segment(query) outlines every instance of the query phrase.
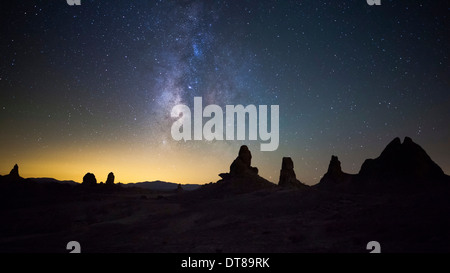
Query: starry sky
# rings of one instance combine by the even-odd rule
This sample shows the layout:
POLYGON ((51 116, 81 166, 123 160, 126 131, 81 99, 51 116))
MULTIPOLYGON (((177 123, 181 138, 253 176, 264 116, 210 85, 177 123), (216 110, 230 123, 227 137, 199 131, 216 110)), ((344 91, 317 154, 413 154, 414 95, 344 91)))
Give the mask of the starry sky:
POLYGON ((93 172, 99 181, 105 181, 110 170, 115 173, 117 183, 161 180, 182 183, 206 183, 219 180, 218 173, 227 172, 241 145, 248 145, 253 155, 252 165, 259 168, 261 176, 277 184, 283 155, 292 157, 297 178, 307 184, 316 184, 326 171, 331 155, 338 155, 344 172, 357 173, 365 158, 375 158, 393 138, 409 136, 426 150, 432 158, 446 173, 450 173, 450 51, 449 24, 450 6, 447 1, 382 0, 382 6, 370 6, 363 0, 202 1, 82 0, 82 6, 68 6, 65 0, 26 0, 0 2, 0 174, 6 174, 18 162, 22 177, 44 177, 80 181, 86 172, 93 172), (276 152, 260 152, 260 141, 174 141, 169 133, 174 120, 170 115, 172 107, 180 103, 193 107, 194 96, 202 96, 204 104, 231 105, 279 105, 280 143, 276 152))

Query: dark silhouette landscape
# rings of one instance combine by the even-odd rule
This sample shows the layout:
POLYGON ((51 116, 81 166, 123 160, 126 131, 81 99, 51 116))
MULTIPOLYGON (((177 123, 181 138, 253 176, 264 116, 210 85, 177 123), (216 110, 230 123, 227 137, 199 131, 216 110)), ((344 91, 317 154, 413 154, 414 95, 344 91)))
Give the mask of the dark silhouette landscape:
POLYGON ((77 241, 81 244, 83 252, 211 253, 233 253, 254 252, 258 253, 337 252, 368 252, 365 245, 372 240, 380 243, 382 252, 450 252, 450 179, 419 145, 407 136, 402 143, 399 137, 390 142, 377 158, 365 160, 357 174, 349 174, 342 171, 338 156, 332 156, 327 171, 317 185, 309 186, 301 182, 301 174, 295 174, 293 160, 287 156, 280 160, 280 177, 277 185, 258 175, 258 168, 251 165, 253 155, 246 145, 241 147, 235 160, 231 163, 229 173, 221 173, 218 182, 201 185, 180 185, 158 181, 126 185, 115 182, 114 173, 110 173, 104 182, 98 183, 94 174, 86 173, 81 184, 71 181, 59 181, 49 178, 21 178, 17 164, 8 175, 0 176, 0 252, 68 252, 65 245, 70 241, 77 241))

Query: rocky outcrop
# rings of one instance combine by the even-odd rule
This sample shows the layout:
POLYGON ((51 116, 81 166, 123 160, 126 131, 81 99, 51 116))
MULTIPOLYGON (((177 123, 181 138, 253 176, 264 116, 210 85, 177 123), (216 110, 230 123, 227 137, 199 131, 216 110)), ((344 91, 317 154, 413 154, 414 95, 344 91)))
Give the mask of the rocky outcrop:
POLYGON ((25 179, 20 176, 19 173, 19 168, 17 164, 16 163, 8 175, 0 176, 0 182, 7 182, 5 183, 11 182, 16 183, 14 182, 20 181, 24 181, 25 179))
POLYGON ((114 185, 115 176, 114 175, 112 172, 110 172, 107 177, 107 179, 105 183, 105 184, 110 186, 114 185))
POLYGON ((12 177, 20 177, 19 172, 19 168, 17 164, 15 164, 13 168, 10 172, 9 175, 12 177))
POLYGON ((19 168, 17 164, 15 164, 13 168, 10 172, 9 175, 9 179, 14 180, 18 180, 23 178, 21 176, 20 178, 19 172, 19 168))
POLYGON ((435 181, 446 178, 446 176, 440 167, 433 161, 422 147, 412 141, 413 140, 407 136, 401 144, 400 138, 396 138, 388 144, 378 158, 372 159, 368 159, 364 162, 358 175, 360 180, 393 181, 401 180, 402 181, 416 182, 435 181))
POLYGON ((91 186, 96 185, 97 183, 97 181, 95 175, 91 173, 87 173, 83 178, 83 180, 82 185, 91 186))
POLYGON ((338 158, 338 157, 333 155, 331 158, 328 169, 327 173, 331 178, 338 179, 342 176, 343 173, 341 167, 341 163, 338 158))
POLYGON ((282 187, 289 188, 303 188, 307 187, 307 186, 298 180, 294 171, 294 165, 292 159, 289 157, 283 157, 282 162, 282 167, 280 171, 280 179, 278 185, 282 187))
POLYGON ((334 186, 346 184, 349 184, 352 180, 354 176, 343 172, 341 167, 341 163, 336 155, 332 155, 328 168, 327 172, 322 178, 319 183, 320 186, 326 185, 330 186, 334 186))
POLYGON ((230 166, 230 173, 222 173, 218 175, 223 178, 215 183, 212 183, 202 186, 201 191, 209 195, 214 196, 251 192, 263 189, 276 187, 276 185, 263 178, 258 175, 258 169, 251 166, 251 162, 252 156, 250 151, 246 145, 241 146, 237 157, 230 166))
POLYGON ((343 185, 348 185, 354 187, 358 190, 373 190, 380 189, 384 190, 397 189, 403 191, 414 190, 415 185, 420 187, 427 185, 439 184, 444 181, 450 182, 449 176, 445 175, 441 168, 433 161, 422 147, 412 141, 410 137, 405 137, 403 144, 398 137, 391 141, 377 158, 365 160, 358 174, 347 174, 342 171, 340 162, 336 156, 332 156, 327 172, 321 180, 318 186, 343 185))
POLYGON ((257 175, 259 170, 255 167, 251 167, 251 162, 252 156, 250 151, 246 145, 242 145, 244 146, 241 146, 239 151, 238 156, 233 162, 230 167, 230 174, 233 175, 256 174, 257 175))

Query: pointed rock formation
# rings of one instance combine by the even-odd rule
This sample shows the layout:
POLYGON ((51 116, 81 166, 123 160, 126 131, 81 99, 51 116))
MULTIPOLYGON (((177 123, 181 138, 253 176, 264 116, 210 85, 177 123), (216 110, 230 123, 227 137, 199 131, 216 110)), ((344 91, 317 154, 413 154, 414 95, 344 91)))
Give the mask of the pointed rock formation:
POLYGON ((97 183, 97 181, 94 174, 90 173, 87 173, 83 178, 83 180, 82 185, 91 186, 96 185, 97 183))
POLYGON ((329 164, 327 173, 323 176, 319 183, 320 186, 327 185, 335 186, 337 185, 348 184, 352 181, 353 175, 349 174, 343 172, 341 168, 341 163, 338 158, 337 156, 332 155, 331 159, 329 164))
POLYGON ((21 179, 20 175, 19 174, 19 168, 17 164, 15 164, 13 168, 10 172, 9 175, 10 179, 21 179))
POLYGON ((280 171, 280 179, 278 185, 282 187, 291 188, 301 188, 308 187, 297 179, 294 170, 294 165, 292 159, 289 157, 283 157, 282 162, 282 167, 280 171))
POLYGON ((330 178, 337 180, 339 180, 343 175, 343 173, 341 167, 341 163, 338 158, 338 157, 333 155, 331 158, 328 169, 327 174, 330 178))
POLYGON ((107 179, 105 183, 107 185, 114 185, 115 176, 114 176, 113 172, 110 172, 107 177, 107 179))
POLYGON ((8 175, 0 176, 1 181, 8 182, 15 182, 21 180, 25 180, 24 178, 20 177, 19 172, 19 168, 17 164, 16 163, 8 175))

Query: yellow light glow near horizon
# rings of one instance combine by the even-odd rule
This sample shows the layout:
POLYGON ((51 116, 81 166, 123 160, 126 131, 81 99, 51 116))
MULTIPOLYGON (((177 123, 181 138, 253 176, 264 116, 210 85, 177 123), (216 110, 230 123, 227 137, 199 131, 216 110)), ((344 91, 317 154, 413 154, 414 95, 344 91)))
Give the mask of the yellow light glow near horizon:
MULTIPOLYGON (((115 182, 128 183, 160 180, 170 182, 185 184, 203 184, 220 180, 219 173, 228 172, 231 162, 236 158, 240 144, 236 143, 216 142, 198 147, 170 141, 157 147, 143 144, 125 145, 119 143, 113 144, 109 143, 84 145, 70 147, 66 146, 43 150, 37 148, 28 150, 12 158, 0 158, 0 174, 7 174, 15 164, 19 164, 19 173, 23 178, 40 177, 47 177, 59 180, 72 180, 80 183, 87 172, 94 173, 98 182, 105 182, 109 172, 113 172, 115 176, 115 182)), ((264 169, 263 173, 267 174, 266 179, 274 178, 267 172, 268 166, 264 167, 264 163, 254 159, 255 164, 261 164, 260 169, 264 169)))

